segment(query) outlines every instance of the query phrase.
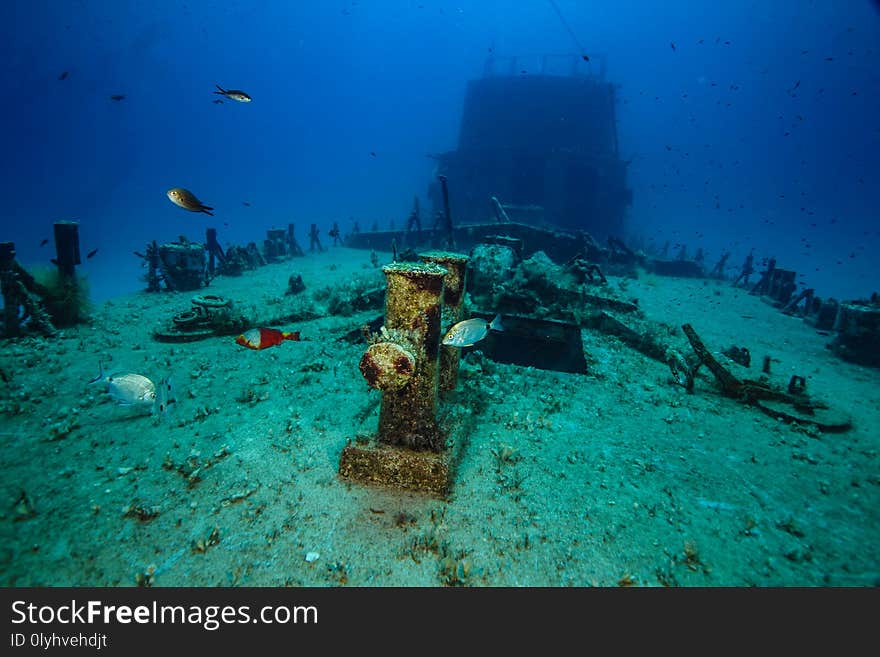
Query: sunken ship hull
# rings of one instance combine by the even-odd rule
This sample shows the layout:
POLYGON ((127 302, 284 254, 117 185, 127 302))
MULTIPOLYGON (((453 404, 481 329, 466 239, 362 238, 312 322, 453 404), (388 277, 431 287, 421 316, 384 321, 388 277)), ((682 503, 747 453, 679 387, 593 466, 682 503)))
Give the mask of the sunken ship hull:
MULTIPOLYGON (((633 195, 626 182, 627 163, 619 158, 615 106, 615 85, 605 80, 603 65, 597 75, 579 58, 546 56, 535 61, 519 58, 489 60, 484 77, 468 82, 456 150, 431 155, 437 165, 427 193, 434 215, 421 220, 429 237, 435 233, 446 210, 439 177, 448 180, 448 206, 452 217, 454 242, 459 250, 479 243, 484 236, 498 234, 500 219, 494 198, 505 211, 503 233, 522 239, 528 250, 544 250, 555 259, 573 257, 581 230, 601 241, 623 235, 626 212, 633 195)), ((400 231, 377 231, 352 234, 346 240, 347 247, 389 250, 392 238, 412 246, 430 244, 419 241, 424 235, 400 231)))

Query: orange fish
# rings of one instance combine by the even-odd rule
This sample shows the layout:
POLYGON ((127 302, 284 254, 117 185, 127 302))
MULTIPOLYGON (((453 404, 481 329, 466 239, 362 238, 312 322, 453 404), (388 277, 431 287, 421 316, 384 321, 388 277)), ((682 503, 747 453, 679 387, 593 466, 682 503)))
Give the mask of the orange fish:
POLYGON ((235 340, 237 344, 254 350, 259 350, 277 345, 286 340, 300 341, 300 332, 284 332, 276 329, 259 327, 251 329, 240 335, 235 340))

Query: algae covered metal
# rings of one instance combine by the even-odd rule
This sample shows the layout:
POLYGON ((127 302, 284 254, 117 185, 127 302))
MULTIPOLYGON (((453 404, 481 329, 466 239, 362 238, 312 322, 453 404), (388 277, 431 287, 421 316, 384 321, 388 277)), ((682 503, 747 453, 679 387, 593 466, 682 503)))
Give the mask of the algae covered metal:
MULTIPOLYGON (((444 287, 442 311, 442 334, 462 319, 464 295, 466 284, 467 266, 469 258, 463 254, 439 251, 430 251, 419 255, 424 262, 433 263, 445 268, 447 273, 444 279, 444 287)), ((439 387, 441 391, 447 391, 454 390, 457 382, 460 357, 461 353, 460 349, 442 344, 440 350, 440 362, 439 387)))
POLYGON ((352 443, 343 448, 339 470, 341 477, 365 483, 378 483, 442 496, 446 494, 451 484, 453 466, 460 444, 447 442, 447 433, 438 421, 438 387, 440 366, 441 310, 444 299, 445 282, 451 271, 433 262, 396 262, 382 268, 387 280, 385 324, 379 334, 370 337, 371 344, 361 358, 359 368, 369 385, 381 391, 382 397, 377 434, 368 444, 352 443))

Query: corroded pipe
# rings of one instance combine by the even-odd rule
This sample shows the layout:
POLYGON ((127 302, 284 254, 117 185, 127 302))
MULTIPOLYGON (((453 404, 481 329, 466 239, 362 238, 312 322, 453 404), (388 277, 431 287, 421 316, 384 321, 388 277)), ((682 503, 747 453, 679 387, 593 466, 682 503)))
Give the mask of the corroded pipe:
POLYGON ((75 279, 75 266, 81 264, 79 247, 78 222, 68 221, 59 221, 54 223, 54 232, 56 252, 56 260, 58 269, 63 278, 70 280, 75 279))
MULTIPOLYGON (((446 269, 447 273, 444 279, 443 309, 441 321, 442 333, 448 331, 450 327, 462 319, 463 303, 466 280, 466 269, 469 258, 461 254, 439 251, 425 252, 419 256, 424 262, 436 264, 446 269)), ((461 348, 440 345, 440 352, 439 389, 443 391, 454 390, 457 384, 461 348)))
POLYGON ((441 300, 444 289, 444 279, 448 272, 445 268, 429 263, 397 262, 382 267, 387 279, 385 328, 396 348, 371 346, 360 366, 368 381, 372 378, 382 386, 382 403, 380 412, 378 437, 381 442, 414 448, 438 451, 444 447, 445 438, 437 423, 438 387, 438 361, 440 338, 441 300), (401 386, 401 377, 406 379, 401 386))
POLYGON ((4 315, 5 337, 19 336, 20 331, 19 307, 20 303, 14 269, 16 253, 14 243, 10 242, 2 242, 0 246, 0 292, 4 300, 4 315))
POLYGON ((441 184, 442 195, 444 208, 444 219, 446 235, 446 248, 455 248, 452 220, 450 211, 448 191, 447 178, 444 174, 437 177, 441 184))

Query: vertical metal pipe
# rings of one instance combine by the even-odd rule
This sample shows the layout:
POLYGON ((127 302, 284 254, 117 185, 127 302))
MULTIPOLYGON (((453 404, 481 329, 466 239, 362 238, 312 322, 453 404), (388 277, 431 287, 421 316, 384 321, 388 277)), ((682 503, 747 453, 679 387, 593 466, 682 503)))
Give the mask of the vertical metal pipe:
POLYGON ((444 447, 445 438, 437 424, 439 347, 440 343, 441 302, 447 270, 435 264, 400 262, 382 267, 387 279, 385 327, 390 331, 397 331, 407 336, 407 346, 416 361, 410 383, 401 389, 383 391, 379 422, 378 439, 385 443, 438 451, 444 447))
POLYGON ((15 247, 13 242, 2 242, 0 246, 0 288, 4 301, 5 336, 9 338, 20 334, 19 311, 20 302, 18 288, 15 284, 14 262, 15 258, 15 247))
POLYGON ((66 221, 59 221, 54 224, 54 234, 56 253, 56 260, 58 269, 63 278, 75 279, 75 266, 81 264, 79 248, 78 222, 66 221))
POLYGON ((449 204, 447 180, 446 175, 439 175, 438 178, 441 184, 443 202, 444 204, 444 210, 446 237, 446 249, 453 249, 454 247, 453 228, 449 204))
MULTIPOLYGON (((448 271, 444 279, 443 305, 441 319, 441 335, 448 331, 450 327, 462 319, 463 305, 468 257, 461 254, 436 251, 420 254, 420 258, 427 263, 431 263, 441 266, 448 271)), ((461 348, 440 345, 439 380, 439 390, 444 391, 454 390, 457 384, 461 348)))
POLYGON ((217 244, 216 232, 216 228, 206 228, 206 246, 209 254, 208 269, 209 276, 213 278, 215 274, 215 250, 212 245, 217 244))

